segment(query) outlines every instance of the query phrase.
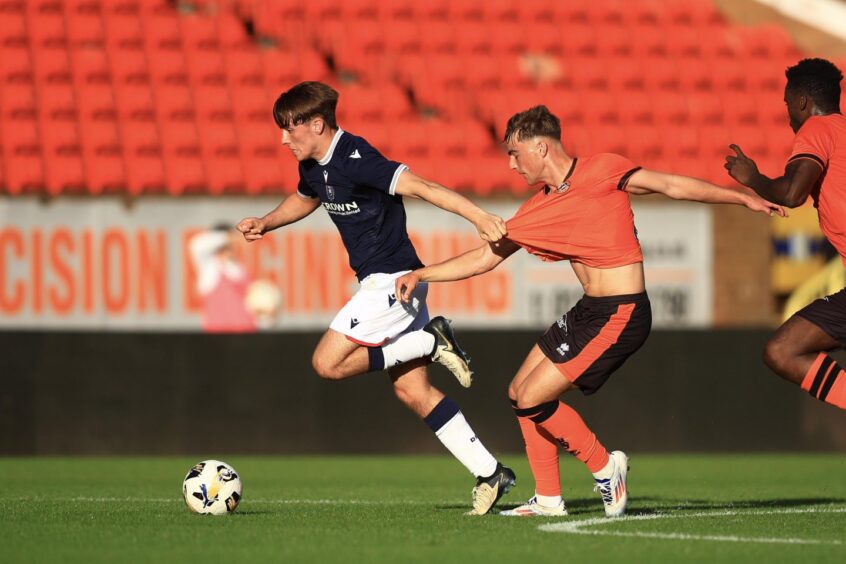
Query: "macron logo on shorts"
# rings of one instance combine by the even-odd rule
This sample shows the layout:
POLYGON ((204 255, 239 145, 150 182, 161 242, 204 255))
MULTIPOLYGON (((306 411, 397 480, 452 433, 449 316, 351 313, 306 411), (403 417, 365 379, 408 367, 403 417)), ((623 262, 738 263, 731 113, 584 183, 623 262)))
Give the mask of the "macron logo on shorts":
POLYGON ((396 303, 397 299, 395 294, 391 294, 388 296, 388 300, 389 308, 391 307, 396 303))
POLYGON ((351 318, 350 323, 350 329, 352 329, 356 327, 360 322, 355 318, 351 318))

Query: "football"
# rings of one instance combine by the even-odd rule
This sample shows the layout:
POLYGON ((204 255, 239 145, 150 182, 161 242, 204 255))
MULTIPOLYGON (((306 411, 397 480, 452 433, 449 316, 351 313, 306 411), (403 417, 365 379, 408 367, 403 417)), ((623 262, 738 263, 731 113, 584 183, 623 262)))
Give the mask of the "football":
POLYGON ((200 514, 222 515, 234 512, 240 501, 242 494, 242 482, 237 472, 229 465, 224 462, 216 460, 207 460, 198 463, 191 468, 185 477, 183 483, 183 496, 188 507, 192 512, 200 514))

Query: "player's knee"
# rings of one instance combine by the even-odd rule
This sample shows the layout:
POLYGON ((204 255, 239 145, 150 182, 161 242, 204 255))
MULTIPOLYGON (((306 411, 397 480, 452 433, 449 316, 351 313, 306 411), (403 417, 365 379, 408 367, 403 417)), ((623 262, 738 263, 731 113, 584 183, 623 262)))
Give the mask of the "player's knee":
POLYGON ((518 398, 518 386, 514 380, 509 385, 508 391, 508 395, 509 399, 512 403, 517 402, 518 398))
POLYGON ((329 380, 336 380, 342 377, 338 368, 335 364, 325 359, 315 355, 312 360, 312 365, 314 370, 321 378, 329 380))
POLYGON ((786 372, 790 359, 790 352, 785 344, 782 340, 770 339, 765 346, 763 352, 763 361, 770 369, 780 375, 782 375, 786 372))
POLYGON ((513 396, 511 396, 511 390, 509 391, 510 397, 517 402, 517 408, 524 409, 534 407, 548 400, 540 395, 537 389, 529 384, 525 382, 515 391, 513 396))

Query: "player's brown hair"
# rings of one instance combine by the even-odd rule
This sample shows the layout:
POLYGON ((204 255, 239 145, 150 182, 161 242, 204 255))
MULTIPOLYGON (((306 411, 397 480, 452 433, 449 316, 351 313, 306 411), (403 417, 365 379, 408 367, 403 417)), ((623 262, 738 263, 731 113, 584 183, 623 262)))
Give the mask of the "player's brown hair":
POLYGON ((281 94, 274 103, 273 110, 273 116, 278 128, 285 128, 292 124, 297 125, 318 116, 322 118, 331 129, 337 129, 336 114, 336 109, 339 97, 339 93, 331 87, 323 83, 314 81, 307 81, 298 84, 281 94))
POLYGON ((543 105, 538 105, 525 111, 514 114, 508 121, 503 141, 507 143, 512 137, 518 141, 534 137, 541 136, 560 141, 561 135, 560 120, 543 105))

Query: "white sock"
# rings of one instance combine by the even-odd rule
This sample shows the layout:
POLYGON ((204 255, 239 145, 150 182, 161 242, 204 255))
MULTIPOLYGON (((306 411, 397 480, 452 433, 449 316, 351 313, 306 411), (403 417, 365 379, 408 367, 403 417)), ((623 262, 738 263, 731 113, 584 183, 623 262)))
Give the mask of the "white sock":
POLYGON ((562 497, 560 495, 554 496, 546 496, 535 493, 535 497, 538 504, 545 507, 556 507, 560 505, 562 501, 562 497))
POLYGON ((611 456, 607 463, 602 469, 595 473, 593 473, 594 478, 599 479, 610 479, 612 476, 615 469, 614 460, 611 456))
POLYGON ((417 330, 401 336, 391 343, 381 347, 384 359, 384 368, 387 369, 411 360, 425 357, 430 355, 434 349, 435 343, 435 336, 423 330, 417 330))
POLYGON ((460 411, 434 433, 444 445, 475 477, 489 477, 496 471, 497 461, 477 437, 460 411))

